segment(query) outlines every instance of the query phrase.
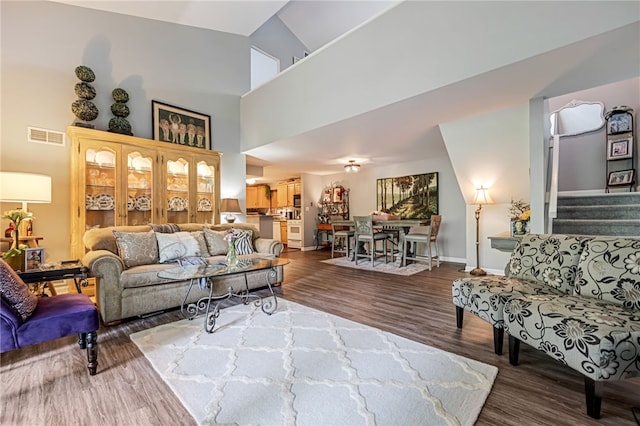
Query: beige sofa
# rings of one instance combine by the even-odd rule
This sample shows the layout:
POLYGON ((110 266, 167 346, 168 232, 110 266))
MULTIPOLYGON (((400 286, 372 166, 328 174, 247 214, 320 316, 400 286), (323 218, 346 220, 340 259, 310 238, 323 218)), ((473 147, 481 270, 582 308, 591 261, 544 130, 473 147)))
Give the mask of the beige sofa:
MULTIPOLYGON (((188 289, 189 281, 172 281, 158 277, 158 272, 178 266, 175 261, 160 263, 163 254, 149 245, 159 237, 148 224, 140 226, 121 226, 91 229, 87 231, 83 237, 83 243, 88 251, 82 259, 83 264, 89 268, 91 276, 96 278, 96 300, 103 322, 107 324, 127 318, 156 312, 180 306, 188 289), (131 243, 127 248, 126 241, 131 243), (145 247, 145 241, 150 243, 145 247)), ((238 255, 240 259, 250 257, 278 257, 284 248, 281 242, 271 239, 261 238, 257 229, 249 224, 235 224, 207 225, 190 223, 174 225, 181 232, 186 232, 195 237, 199 244, 199 253, 209 264, 225 260, 226 244, 220 237, 231 228, 252 231, 252 245, 255 252, 251 254, 238 255), (205 227, 212 232, 204 232, 205 227), (213 235, 216 239, 207 238, 213 235)), ((245 288, 245 280, 244 273, 214 280, 216 292, 222 293, 231 286, 236 292, 245 288)), ((246 273, 249 290, 267 286, 265 270, 246 273)), ((189 295, 188 304, 208 294, 208 290, 201 290, 195 285, 189 295)), ((276 268, 276 277, 270 280, 272 284, 280 284, 283 279, 283 270, 281 266, 276 268)), ((172 233, 164 229, 162 233, 163 238, 172 233)))

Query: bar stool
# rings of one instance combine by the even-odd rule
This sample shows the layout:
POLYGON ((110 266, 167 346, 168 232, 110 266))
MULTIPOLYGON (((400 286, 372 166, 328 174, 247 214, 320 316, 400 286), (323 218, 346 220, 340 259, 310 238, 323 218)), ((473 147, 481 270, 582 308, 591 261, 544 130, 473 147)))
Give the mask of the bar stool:
POLYGON ((354 236, 355 232, 349 229, 345 229, 344 230, 345 226, 339 226, 337 230, 336 227, 332 222, 331 226, 332 232, 332 243, 331 258, 333 258, 335 253, 344 253, 348 257, 351 250, 351 246, 350 241, 354 236))
POLYGON ((402 257, 402 266, 406 266, 406 260, 424 261, 428 261, 428 268, 431 272, 432 266, 431 239, 431 225, 426 226, 417 226, 411 227, 408 234, 404 236, 404 241, 402 257), (411 243, 424 243, 427 244, 427 256, 417 255, 417 244, 413 249, 413 255, 409 257, 407 251, 411 243))
POLYGON ((362 257, 370 258, 372 263, 372 267, 375 266, 375 259, 377 254, 376 245, 377 241, 382 241, 383 245, 383 254, 385 258, 385 263, 387 263, 387 242, 389 239, 389 235, 383 232, 374 232, 373 225, 372 216, 354 216, 355 226, 355 261, 357 266, 358 259, 362 257), (369 243, 369 254, 364 254, 358 253, 359 244, 364 242, 369 243))

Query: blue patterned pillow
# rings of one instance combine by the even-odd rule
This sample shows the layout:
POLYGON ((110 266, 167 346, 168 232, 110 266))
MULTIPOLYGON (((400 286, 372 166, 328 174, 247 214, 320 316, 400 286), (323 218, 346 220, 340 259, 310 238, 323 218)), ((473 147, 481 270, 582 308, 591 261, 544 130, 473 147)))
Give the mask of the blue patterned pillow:
POLYGON ((253 247, 252 240, 253 232, 250 230, 243 230, 234 228, 230 231, 236 236, 235 243, 236 250, 236 254, 241 255, 251 254, 255 252, 253 247))

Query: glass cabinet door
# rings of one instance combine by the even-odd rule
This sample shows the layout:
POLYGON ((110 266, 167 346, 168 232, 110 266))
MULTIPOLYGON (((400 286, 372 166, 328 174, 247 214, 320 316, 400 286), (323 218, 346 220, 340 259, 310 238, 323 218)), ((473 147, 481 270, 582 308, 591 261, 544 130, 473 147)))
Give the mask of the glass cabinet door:
POLYGON ((205 161, 199 161, 197 164, 196 187, 197 199, 195 223, 214 223, 215 199, 215 166, 209 164, 205 161))
POLYGON ((99 227, 113 226, 117 224, 117 200, 120 195, 116 189, 117 177, 118 151, 108 146, 96 146, 96 148, 87 148, 84 153, 84 169, 85 173, 84 180, 85 207, 84 212, 86 230, 99 227))
POLYGON ((166 223, 188 223, 190 218, 189 205, 189 189, 190 177, 189 162, 185 159, 181 157, 174 159, 168 159, 165 164, 166 168, 166 185, 165 189, 167 208, 166 223))
POLYGON ((129 152, 125 151, 127 162, 126 192, 127 196, 126 209, 126 219, 124 222, 128 225, 140 225, 152 223, 154 220, 154 178, 154 167, 155 153, 146 152, 139 150, 129 152))

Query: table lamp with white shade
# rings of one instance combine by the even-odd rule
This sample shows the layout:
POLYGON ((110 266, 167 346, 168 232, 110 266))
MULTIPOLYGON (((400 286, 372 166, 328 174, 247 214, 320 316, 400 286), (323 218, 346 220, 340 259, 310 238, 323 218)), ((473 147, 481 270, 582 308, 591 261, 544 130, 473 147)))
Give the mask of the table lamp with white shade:
POLYGON ((50 176, 38 174, 15 172, 0 172, 0 202, 14 202, 22 204, 22 210, 26 212, 28 203, 51 203, 51 192, 52 180, 50 176))

